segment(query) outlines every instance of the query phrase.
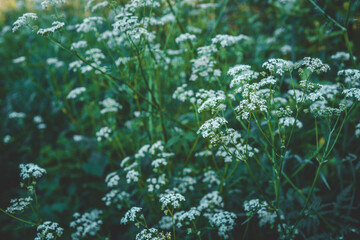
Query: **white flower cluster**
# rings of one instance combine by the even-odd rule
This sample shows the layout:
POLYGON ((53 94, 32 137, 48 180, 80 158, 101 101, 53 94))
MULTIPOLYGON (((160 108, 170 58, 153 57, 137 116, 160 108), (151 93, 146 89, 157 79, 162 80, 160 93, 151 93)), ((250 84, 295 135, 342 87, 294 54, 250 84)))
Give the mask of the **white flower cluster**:
POLYGON ((265 62, 262 66, 264 68, 270 71, 270 73, 275 74, 275 73, 281 76, 286 72, 290 72, 292 71, 294 66, 293 62, 287 60, 279 59, 269 59, 269 60, 265 62))
POLYGON ((188 33, 182 33, 184 34, 180 34, 175 40, 176 43, 178 44, 184 42, 188 40, 192 41, 196 40, 196 35, 188 33))
POLYGON ((103 107, 103 109, 101 109, 100 113, 103 114, 110 112, 116 112, 120 109, 122 109, 122 105, 114 100, 115 99, 109 98, 107 98, 100 102, 100 105, 104 106, 103 107))
POLYGON ((124 217, 121 220, 121 224, 125 224, 129 222, 135 222, 135 221, 138 216, 137 217, 138 213, 143 209, 139 207, 132 207, 131 209, 126 212, 124 217))
POLYGON ((54 32, 62 28, 65 24, 64 22, 55 21, 52 23, 52 27, 47 28, 43 29, 39 29, 37 33, 37 34, 42 35, 44 36, 54 32))
MULTIPOLYGON (((331 55, 331 59, 335 60, 344 61, 349 61, 350 59, 350 54, 345 52, 336 52, 335 54, 331 55)), ((356 58, 354 55, 354 60, 356 60, 356 58)))
POLYGON ((357 100, 358 101, 360 101, 360 88, 349 88, 351 89, 347 89, 343 90, 343 94, 348 98, 353 98, 357 100))
POLYGON ((197 132, 197 133, 202 135, 203 138, 209 138, 210 142, 213 144, 217 143, 219 140, 219 134, 218 132, 222 126, 229 122, 225 118, 219 117, 215 117, 215 118, 207 120, 202 124, 197 132))
POLYGON ((223 200, 218 191, 214 191, 207 194, 201 199, 198 207, 197 208, 199 211, 208 210, 212 208, 223 208, 224 206, 223 200))
POLYGON ((164 234, 163 232, 159 232, 158 230, 154 228, 149 228, 151 229, 145 229, 141 231, 141 232, 137 234, 135 240, 171 240, 171 233, 169 232, 164 234))
POLYGON ((179 193, 175 193, 174 191, 168 190, 167 189, 166 193, 160 195, 160 197, 159 201, 162 205, 162 210, 166 209, 164 208, 171 209, 175 209, 180 207, 180 203, 181 201, 185 201, 185 197, 179 193))
POLYGON ((17 213, 18 212, 22 212, 30 205, 32 200, 34 200, 30 197, 25 197, 27 198, 19 198, 10 200, 11 207, 10 205, 5 211, 11 214, 17 213))
POLYGON ((209 220, 210 224, 218 228, 218 235, 223 238, 226 239, 230 238, 229 237, 228 232, 232 231, 234 228, 235 224, 235 220, 237 217, 235 213, 230 212, 222 210, 217 210, 214 214, 209 217, 209 220))
POLYGON ((197 219, 196 218, 200 216, 201 214, 201 212, 195 207, 193 207, 189 209, 191 210, 185 211, 180 211, 174 214, 174 221, 176 222, 176 226, 180 229, 183 225, 188 226, 193 222, 197 219))
POLYGON ((159 190, 160 188, 166 184, 165 178, 166 180, 166 176, 165 174, 161 174, 158 178, 149 178, 145 181, 148 183, 148 191, 150 192, 154 192, 155 190, 159 190))
POLYGON ((17 119, 22 119, 26 117, 26 114, 22 112, 11 112, 9 115, 9 119, 14 119, 19 118, 17 119))
POLYGON ((105 140, 109 138, 110 138, 110 134, 112 133, 111 129, 108 127, 107 126, 100 128, 96 133, 96 137, 98 142, 102 142, 100 141, 105 140))
POLYGON ((344 76, 345 78, 345 83, 353 87, 359 87, 360 85, 360 70, 356 69, 346 69, 338 72, 338 76, 344 76))
POLYGON ((74 42, 71 44, 71 50, 77 50, 83 48, 87 48, 88 45, 86 41, 80 40, 82 41, 74 42))
POLYGON ((99 231, 101 226, 103 222, 100 218, 102 211, 97 209, 93 209, 91 212, 87 212, 81 215, 78 213, 74 213, 73 217, 76 219, 70 223, 70 227, 75 229, 77 231, 71 235, 73 240, 87 239, 91 236, 95 236, 98 231, 99 231))
POLYGON ((176 99, 182 102, 189 101, 192 103, 195 103, 196 100, 195 95, 193 90, 186 90, 187 84, 182 84, 184 85, 179 86, 174 92, 172 96, 173 99, 176 99))
POLYGON ((37 234, 34 240, 44 240, 42 239, 51 240, 56 240, 57 238, 62 236, 63 232, 64 229, 60 227, 58 223, 49 221, 46 221, 37 227, 37 234))
MULTIPOLYGON (((283 118, 279 118, 279 125, 286 127, 291 127, 293 126, 295 122, 295 118, 293 117, 281 117, 283 118)), ((296 125, 299 129, 303 127, 303 126, 302 122, 298 119, 296 121, 296 125)))
POLYGON ((82 23, 78 24, 75 25, 76 31, 82 33, 87 33, 91 31, 97 32, 97 26, 98 24, 102 24, 104 22, 104 18, 96 16, 89 16, 91 17, 84 18, 82 23))
POLYGON ((197 183, 197 179, 193 177, 189 176, 186 176, 182 177, 173 179, 179 184, 177 184, 177 188, 180 193, 185 194, 188 190, 193 191, 195 190, 195 187, 197 183))
POLYGON ((213 38, 212 39, 212 44, 216 44, 219 43, 222 47, 226 47, 231 46, 235 44, 240 41, 245 40, 249 40, 249 37, 245 35, 241 34, 237 36, 227 35, 223 34, 225 35, 217 35, 213 38))
POLYGON ((112 188, 110 187, 115 187, 119 184, 120 178, 117 173, 118 172, 112 172, 110 173, 106 176, 105 181, 107 185, 107 187, 112 188))
POLYGON ((25 61, 26 59, 26 57, 25 56, 21 56, 19 57, 14 59, 11 61, 15 64, 21 63, 25 61))
POLYGON ((99 9, 102 9, 108 6, 109 4, 109 2, 107 1, 102 1, 104 2, 100 2, 91 7, 91 12, 94 12, 99 9))
POLYGON ((319 73, 324 72, 328 72, 326 71, 330 70, 330 66, 328 64, 324 64, 321 60, 317 58, 305 57, 305 58, 297 63, 296 64, 296 68, 300 69, 299 70, 299 73, 303 73, 303 70, 306 69, 312 73, 313 72, 319 73))
POLYGON ((106 206, 111 206, 109 205, 115 204, 118 209, 121 209, 122 207, 122 203, 127 201, 131 195, 124 191, 121 191, 121 192, 117 189, 113 189, 105 195, 102 199, 102 201, 104 201, 106 206))
POLYGON ((86 91, 86 88, 84 87, 80 87, 76 88, 70 91, 66 98, 69 99, 75 99, 81 94, 86 91))
POLYGON ((219 178, 218 177, 218 176, 214 170, 209 170, 204 173, 204 177, 202 181, 202 182, 207 183, 208 183, 208 187, 211 188, 215 183, 215 186, 218 186, 221 182, 219 178))
POLYGON ((32 21, 34 21, 38 19, 38 16, 34 13, 25 13, 14 22, 12 30, 14 32, 21 28, 21 27, 31 25, 32 21))
POLYGON ((40 131, 41 130, 46 128, 46 124, 44 122, 42 117, 38 115, 37 115, 33 117, 33 120, 36 125, 37 123, 37 127, 40 131))
POLYGON ((196 94, 197 104, 199 105, 198 110, 199 113, 210 109, 212 114, 216 112, 223 111, 226 109, 226 105, 222 103, 226 100, 226 97, 224 91, 220 90, 219 91, 209 90, 200 89, 196 94))
POLYGON ((244 202, 244 209, 247 215, 247 216, 251 217, 255 215, 256 214, 258 214, 260 220, 259 223, 260 227, 265 225, 268 224, 272 224, 274 223, 276 218, 276 214, 274 211, 270 210, 268 204, 264 201, 262 202, 258 199, 252 199, 252 200, 244 202))
POLYGON ((237 65, 235 66, 230 68, 227 73, 228 75, 233 77, 230 84, 230 88, 238 87, 254 79, 257 79, 259 75, 259 73, 252 70, 251 71, 251 66, 247 65, 237 65))
POLYGON ((46 1, 42 1, 41 4, 41 5, 43 9, 48 8, 49 5, 53 6, 58 7, 67 2, 65 1, 67 0, 44 0, 46 1))
POLYGON ((59 60, 56 58, 48 58, 46 61, 47 65, 52 66, 56 67, 54 68, 59 68, 64 66, 64 62, 59 60))
POLYGON ((360 136, 360 121, 356 126, 355 133, 355 135, 358 139, 360 136))
POLYGON ((39 178, 46 174, 46 170, 33 163, 28 163, 30 164, 20 164, 19 167, 21 171, 20 173, 20 177, 24 180, 31 178, 39 178))

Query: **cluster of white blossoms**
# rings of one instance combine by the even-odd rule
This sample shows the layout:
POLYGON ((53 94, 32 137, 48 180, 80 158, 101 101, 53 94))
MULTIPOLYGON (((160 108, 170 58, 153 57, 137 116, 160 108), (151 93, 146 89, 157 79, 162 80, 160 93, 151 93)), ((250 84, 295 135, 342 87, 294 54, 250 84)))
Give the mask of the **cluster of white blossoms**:
POLYGON ((175 40, 175 41, 177 44, 187 41, 187 40, 192 41, 196 40, 196 35, 188 33, 182 33, 184 34, 180 34, 175 40))
POLYGON ((194 91, 190 89, 191 90, 186 90, 187 84, 182 84, 184 85, 179 86, 174 92, 172 96, 173 99, 176 99, 182 102, 188 101, 195 104, 196 100, 194 91))
POLYGON ((164 186, 166 183, 165 178, 166 180, 166 176, 165 174, 161 174, 158 178, 148 178, 146 181, 148 185, 148 191, 151 192, 155 192, 153 191, 158 190, 162 187, 160 186, 164 186))
POLYGON ((37 115, 33 117, 33 120, 36 125, 37 123, 37 128, 40 130, 45 129, 47 126, 44 122, 42 117, 39 115, 37 115))
POLYGON ((117 189, 113 189, 105 195, 102 199, 107 207, 113 204, 116 205, 117 208, 120 209, 122 208, 122 204, 128 200, 130 196, 130 194, 124 191, 121 191, 117 189))
POLYGON ((103 114, 110 112, 116 112, 120 109, 122 109, 122 105, 114 100, 115 99, 109 98, 107 98, 100 102, 100 105, 104 106, 103 107, 103 109, 101 109, 100 113, 103 114))
POLYGON ((139 233, 136 236, 135 240, 171 240, 171 234, 170 232, 166 233, 160 232, 158 229, 152 228, 148 229, 144 229, 139 233))
POLYGON ((81 41, 73 42, 71 45, 71 50, 77 50, 85 48, 89 47, 88 46, 87 42, 83 40, 79 40, 81 41))
POLYGON ((219 141, 219 132, 221 127, 228 123, 228 122, 225 118, 221 117, 215 117, 204 122, 200 127, 197 133, 202 135, 203 138, 209 138, 210 142, 213 144, 219 141))
POLYGON ((37 33, 37 34, 42 35, 44 36, 59 30, 66 24, 63 22, 55 21, 52 23, 52 27, 47 28, 43 29, 39 29, 37 33))
POLYGON ((205 80, 209 80, 211 75, 211 73, 213 73, 216 62, 213 58, 213 54, 219 50, 213 45, 209 45, 207 46, 203 46, 198 48, 197 50, 198 54, 198 58, 194 59, 191 60, 192 66, 192 72, 190 77, 190 81, 195 81, 200 77, 204 78, 205 80))
POLYGON ((79 87, 77 88, 76 88, 70 91, 66 98, 69 99, 74 99, 79 98, 77 97, 86 91, 86 88, 84 87, 79 87))
POLYGON ((38 19, 38 16, 34 13, 25 13, 14 22, 13 25, 12 31, 14 32, 23 27, 24 26, 29 26, 33 23, 31 22, 34 21, 38 19))
POLYGON ((46 221, 37 227, 37 234, 34 240, 45 240, 43 239, 50 240, 55 240, 61 237, 64 229, 61 227, 60 227, 58 223, 49 221, 46 221))
POLYGON ((292 71, 294 66, 293 62, 287 60, 279 59, 269 59, 261 66, 266 69, 271 72, 269 73, 276 74, 277 74, 281 76, 286 72, 290 72, 292 71))
MULTIPOLYGON (((345 52, 336 52, 335 54, 331 55, 331 59, 336 60, 342 61, 346 61, 350 60, 350 54, 345 52)), ((355 56, 354 59, 356 59, 355 56)))
POLYGON ((273 224, 275 221, 277 215, 274 211, 270 210, 268 205, 265 201, 261 201, 258 199, 251 199, 253 200, 245 201, 244 204, 244 209, 248 217, 251 217, 257 214, 260 220, 259 223, 260 226, 263 226, 267 224, 273 224))
POLYGON ((306 57, 302 60, 300 61, 295 64, 296 66, 294 67, 298 68, 300 73, 304 73, 304 69, 306 69, 312 73, 315 72, 317 73, 326 72, 330 70, 330 66, 328 64, 324 64, 321 60, 317 58, 306 57))
MULTIPOLYGON (((180 202, 185 201, 185 197, 179 193, 177 193, 171 190, 167 190, 165 193, 160 195, 160 197, 159 201, 162 205, 162 210, 164 210, 166 208, 171 210, 172 212, 172 209, 176 209, 180 207, 180 202)), ((165 211, 166 213, 166 210, 165 211)))
POLYGON ((233 77, 233 78, 230 83, 230 88, 238 87, 254 79, 257 79, 259 75, 259 73, 252 70, 251 71, 251 66, 247 65, 234 65, 236 66, 230 68, 227 73, 229 76, 233 77))
POLYGON ((84 214, 74 213, 73 217, 76 219, 70 223, 70 227, 75 229, 77 231, 71 235, 72 239, 75 240, 86 239, 90 237, 91 236, 95 236, 96 234, 100 229, 103 222, 102 223, 101 217, 102 211, 97 209, 93 209, 93 210, 89 212, 85 212, 84 214))
MULTIPOLYGON (((104 2, 100 2, 92 6, 91 7, 91 12, 94 12, 100 9, 103 9, 109 5, 109 2, 107 1, 102 1, 104 2)), ((90 3, 91 3, 91 1, 87 2, 90 3)))
POLYGON ((112 131, 109 127, 106 126, 101 128, 96 132, 96 138, 98 142, 101 142, 102 141, 110 138, 110 133, 111 135, 112 131))
POLYGON ((356 69, 344 69, 346 70, 342 70, 338 71, 338 76, 344 76, 345 78, 344 82, 350 86, 351 87, 360 87, 360 70, 356 69))
POLYGON ((26 117, 26 114, 22 112, 11 112, 8 117, 10 118, 8 119, 22 119, 26 117))
POLYGON ((221 181, 218 176, 214 170, 209 170, 205 172, 204 171, 204 176, 202 182, 207 183, 209 188, 211 188, 215 183, 215 186, 218 186, 221 182, 221 181))
POLYGON ((59 68, 64 66, 64 62, 59 60, 56 58, 48 58, 46 61, 47 65, 52 66, 56 68, 59 68))
POLYGON ((218 235, 224 239, 228 239, 229 237, 228 231, 229 232, 233 230, 235 225, 235 221, 237 217, 235 213, 230 212, 222 210, 216 210, 215 213, 210 216, 209 219, 210 224, 218 228, 218 235))
POLYGON ((21 171, 20 172, 20 177, 24 180, 31 178, 35 178, 36 179, 42 177, 45 173, 46 175, 46 170, 33 163, 28 163, 30 164, 20 164, 19 167, 21 171))
MULTIPOLYGON (((201 216, 201 212, 195 207, 193 207, 189 209, 191 210, 185 211, 180 211, 174 214, 174 221, 176 222, 176 226, 179 228, 182 228, 185 224, 185 226, 189 226, 190 224, 196 220, 196 218, 201 216)), ((171 219, 170 220, 171 222, 171 219)))
POLYGON ((25 56, 21 56, 19 57, 14 59, 11 61, 15 64, 18 64, 23 62, 27 59, 26 58, 25 56))
POLYGON ((358 139, 360 136, 360 122, 356 125, 355 129, 356 127, 355 131, 355 135, 358 139))
POLYGON ((197 208, 200 211, 207 210, 211 208, 223 208, 224 206, 223 200, 218 191, 215 191, 211 192, 202 197, 199 204, 197 208))
POLYGON ((41 4, 42 8, 45 9, 49 7, 50 6, 58 7, 67 2, 65 1, 67 0, 44 0, 46 1, 40 0, 42 1, 41 4))
MULTIPOLYGON (((279 118, 279 125, 281 126, 288 127, 292 127, 295 123, 295 118, 293 117, 281 117, 283 118, 279 118)), ((296 127, 298 128, 302 128, 303 126, 302 122, 298 119, 296 121, 296 127)))
POLYGON ((117 173, 118 172, 112 172, 110 173, 106 176, 105 181, 107 185, 107 187, 112 188, 110 187, 115 187, 119 184, 120 178, 117 173))
POLYGON ((211 40, 213 45, 214 44, 218 44, 218 43, 223 47, 228 47, 233 45, 243 40, 249 40, 249 37, 245 35, 241 34, 237 36, 228 35, 222 34, 224 35, 217 35, 213 38, 211 40))
POLYGON ((5 211, 11 214, 17 213, 19 212, 23 212, 31 203, 33 199, 31 197, 28 197, 24 198, 20 198, 12 199, 10 200, 10 204, 11 204, 5 211))
POLYGON ((132 207, 131 209, 126 212, 124 216, 121 220, 121 224, 125 224, 131 222, 135 222, 135 221, 139 214, 142 209, 143 208, 137 207, 132 207))
POLYGON ((91 17, 84 18, 82 23, 74 25, 77 32, 82 33, 87 33, 91 31, 97 32, 97 25, 99 25, 103 23, 104 22, 104 18, 96 16, 89 16, 91 17))
POLYGON ((224 92, 225 91, 219 90, 220 91, 208 90, 200 89, 195 95, 197 100, 196 102, 198 105, 198 112, 200 113, 204 111, 211 110, 212 114, 216 112, 223 111, 226 109, 226 105, 222 103, 226 100, 226 96, 224 92))

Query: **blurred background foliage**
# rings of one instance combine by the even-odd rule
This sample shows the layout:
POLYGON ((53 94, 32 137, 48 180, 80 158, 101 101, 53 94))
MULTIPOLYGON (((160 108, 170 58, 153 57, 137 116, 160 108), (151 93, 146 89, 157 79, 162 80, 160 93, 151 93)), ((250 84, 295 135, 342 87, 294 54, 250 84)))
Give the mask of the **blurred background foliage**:
MULTIPOLYGON (((38 184, 42 214, 64 226, 68 235, 68 224, 72 219, 72 214, 77 211, 83 212, 90 208, 104 208, 101 198, 106 192, 104 181, 106 174, 115 168, 120 160, 127 155, 134 154, 140 146, 147 142, 147 136, 143 128, 145 123, 139 120, 130 122, 134 108, 128 102, 126 89, 120 94, 114 91, 107 91, 105 96, 112 96, 125 107, 106 120, 118 126, 115 133, 117 140, 104 146, 96 142, 94 130, 98 129, 102 121, 98 104, 104 97, 104 90, 109 87, 107 82, 95 74, 84 75, 67 71, 66 67, 57 72, 46 63, 46 59, 56 57, 65 63, 75 61, 73 57, 42 38, 25 31, 12 33, 9 27, 23 12, 31 12, 32 1, 1 0, 0 9, 0 127, 0 136, 2 140, 8 133, 12 137, 9 143, 0 142, 0 187, 1 191, 0 206, 4 207, 8 205, 10 199, 18 195, 19 183, 19 163, 34 162, 47 169, 48 173, 38 184), (66 96, 69 91, 79 85, 93 87, 88 89, 88 96, 84 96, 83 101, 75 103, 66 101, 66 96), (32 120, 35 115, 41 115, 47 128, 40 131, 32 120), (15 111, 27 113, 26 119, 9 119, 8 114, 15 111), (79 143, 72 140, 74 134, 80 134, 87 137, 79 143), (24 55, 27 60, 19 64, 12 63, 14 59, 24 55)), ((332 75, 341 65, 329 57, 339 51, 347 51, 343 37, 332 23, 328 21, 305 0, 299 0, 295 7, 287 9, 279 5, 278 1, 264 0, 224 0, 227 4, 222 13, 222 8, 213 9, 200 15, 190 7, 181 11, 181 19, 188 25, 194 25, 203 29, 206 34, 226 33, 235 35, 241 33, 251 37, 252 41, 246 45, 238 46, 218 58, 220 63, 226 58, 229 65, 240 63, 260 67, 267 58, 282 58, 295 61, 307 56, 318 57, 333 66, 332 75)), ((337 145, 339 158, 334 158, 326 168, 324 174, 332 191, 328 192, 325 184, 321 185, 322 190, 333 197, 345 189, 353 180, 352 162, 340 160, 349 152, 349 146, 345 144, 354 138, 354 129, 350 127, 343 130, 342 143, 337 145)), ((35 231, 15 224, 6 216, 0 213, 0 239, 28 239, 35 235, 35 231)), ((347 27, 354 55, 360 59, 360 1, 353 1, 350 20, 347 27)), ((346 21, 350 1, 336 0, 321 0, 316 2, 330 15, 341 23, 346 21)), ((185 159, 197 137, 192 131, 184 135, 174 135, 168 141, 166 146, 176 148, 175 152, 183 151, 185 159)), ((84 2, 71 0, 62 8, 68 25, 78 23, 87 15, 83 10, 84 2)), ((179 108, 170 101, 171 95, 181 81, 176 71, 163 84, 162 96, 166 109, 173 115, 172 109, 179 108)), ((104 232, 111 232, 114 240, 127 228, 119 225, 119 214, 105 226, 104 232)), ((176 113, 174 117, 186 124, 193 124, 194 119, 176 113)), ((350 147, 352 153, 359 156, 358 143, 350 147)), ((298 148, 311 148, 312 142, 304 142, 298 148)), ((301 176, 312 173, 313 169, 309 167, 301 176)), ((162 32, 167 35, 171 29, 165 27, 162 32)), ((154 128, 152 133, 160 133, 162 129, 154 128)), ((171 42, 169 48, 176 48, 176 44, 171 42)), ((173 124, 169 121, 166 126, 170 129, 173 124)), ((348 67, 352 67, 349 62, 344 64, 348 67)), ((63 239, 70 239, 67 234, 63 239)), ((88 38, 89 42, 97 40, 88 38)), ((114 214, 109 211, 106 215, 114 214)))

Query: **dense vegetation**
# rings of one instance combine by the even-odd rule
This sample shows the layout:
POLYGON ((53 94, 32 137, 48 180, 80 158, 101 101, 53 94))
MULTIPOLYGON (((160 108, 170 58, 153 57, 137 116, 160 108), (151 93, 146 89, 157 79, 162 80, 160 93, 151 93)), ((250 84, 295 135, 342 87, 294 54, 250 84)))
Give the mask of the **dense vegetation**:
POLYGON ((359 111, 360 91, 360 2, 333 0, 228 0, 207 2, 199 0, 119 0, 115 1, 89 0, 68 1, 62 0, 19 0, 9 8, 1 7, 0 46, 0 109, 1 187, 0 210, 1 238, 6 239, 245 239, 360 239, 359 194, 360 115, 359 111))

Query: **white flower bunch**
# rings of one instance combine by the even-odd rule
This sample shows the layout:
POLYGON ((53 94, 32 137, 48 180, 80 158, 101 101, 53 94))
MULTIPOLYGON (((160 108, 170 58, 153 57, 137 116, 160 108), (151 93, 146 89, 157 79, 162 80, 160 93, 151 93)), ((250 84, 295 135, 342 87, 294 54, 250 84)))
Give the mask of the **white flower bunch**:
POLYGON ((140 181, 139 180, 140 173, 136 170, 132 169, 133 170, 128 171, 126 175, 126 179, 127 183, 136 182, 140 181))
POLYGON ((182 33, 184 34, 180 34, 175 40, 175 41, 177 44, 187 41, 187 40, 192 41, 196 40, 196 35, 188 33, 182 33))
POLYGON ((218 44, 218 43, 223 47, 228 47, 233 45, 243 40, 249 40, 249 37, 245 35, 241 34, 237 36, 225 35, 224 33, 223 35, 219 34, 221 35, 216 35, 215 37, 211 39, 213 45, 214 44, 218 44))
POLYGON ((109 206, 113 204, 116 204, 117 208, 120 209, 122 208, 121 202, 122 203, 126 201, 130 198, 130 194, 124 191, 121 191, 121 192, 117 189, 113 189, 105 195, 102 199, 102 201, 104 201, 106 206, 109 206))
POLYGON ((188 226, 193 222, 197 219, 196 218, 200 216, 201 214, 201 212, 195 207, 193 207, 189 209, 191 210, 185 211, 181 211, 174 214, 174 219, 178 228, 181 228, 183 225, 188 226))
POLYGON ((86 91, 86 88, 84 87, 80 87, 76 88, 70 91, 66 98, 69 99, 75 99, 84 92, 86 91))
POLYGON ((74 213, 73 217, 76 219, 70 223, 70 227, 75 229, 77 231, 71 235, 73 240, 87 239, 90 236, 95 236, 96 234, 100 229, 103 222, 100 218, 102 211, 97 209, 94 209, 90 212, 85 212, 85 213, 81 215, 78 213, 74 213))
POLYGON ((226 109, 226 105, 222 103, 226 100, 226 96, 224 92, 225 91, 219 90, 220 91, 208 90, 200 89, 196 94, 197 104, 199 105, 198 110, 199 113, 210 109, 212 114, 216 112, 223 111, 226 109))
POLYGON ((171 233, 169 232, 164 234, 164 233, 154 228, 149 228, 151 229, 144 229, 139 233, 136 236, 135 240, 171 240, 171 233))
POLYGON ((89 16, 91 17, 84 18, 82 23, 74 25, 77 32, 87 33, 91 31, 97 32, 97 26, 98 24, 102 24, 104 22, 104 18, 96 16, 89 16))
POLYGON ((137 217, 138 213, 143 209, 139 207, 132 207, 131 209, 126 212, 124 217, 121 220, 121 224, 125 224, 131 222, 135 222, 135 221, 138 216, 137 217))
POLYGON ((116 112, 120 109, 122 109, 122 105, 114 100, 115 99, 109 98, 107 98, 100 102, 100 104, 105 108, 101 109, 100 113, 103 114, 110 112, 116 112))
POLYGON ((77 50, 83 48, 87 48, 88 46, 87 42, 83 40, 79 40, 81 41, 73 42, 71 45, 71 50, 77 50))
POLYGON ((264 68, 271 72, 269 73, 276 74, 277 74, 281 76, 286 72, 292 72, 294 66, 293 62, 287 60, 279 59, 269 59, 269 60, 265 62, 262 66, 264 68))
POLYGON ((10 118, 8 119, 17 119, 15 118, 19 119, 22 119, 26 117, 26 114, 22 112, 11 112, 8 117, 10 118))
POLYGON ((112 134, 112 130, 108 127, 107 126, 100 128, 96 133, 96 137, 98 142, 101 142, 103 140, 109 139, 110 137, 111 132, 112 134))
POLYGON ((160 188, 166 184, 165 178, 166 180, 166 176, 165 174, 161 174, 158 178, 148 178, 146 181, 148 185, 148 191, 150 192, 154 192, 155 190, 159 190, 160 188))
POLYGON ((31 22, 34 21, 38 19, 38 16, 34 13, 25 13, 14 22, 12 30, 14 32, 23 27, 24 26, 29 26, 33 23, 31 22))
POLYGON ((57 238, 62 236, 63 232, 64 229, 60 227, 58 223, 49 221, 46 221, 37 227, 37 234, 34 240, 44 240, 42 239, 51 240, 56 240, 57 238))
POLYGON ((25 197, 27 198, 20 198, 12 199, 10 200, 10 204, 11 204, 5 211, 11 214, 18 213, 18 212, 22 212, 30 205, 32 200, 34 200, 30 197, 25 197))
POLYGON ((49 5, 56 7, 58 7, 67 2, 65 1, 67 0, 44 0, 46 1, 42 1, 41 4, 42 8, 45 9, 49 7, 49 5))
POLYGON ((193 90, 186 90, 187 84, 182 84, 184 85, 179 86, 174 92, 172 96, 173 99, 176 99, 182 102, 188 101, 192 103, 195 103, 196 100, 195 95, 193 90))
POLYGON ((207 183, 208 183, 208 187, 211 188, 215 183, 215 186, 218 186, 221 182, 221 181, 218 177, 218 176, 214 170, 209 170, 205 172, 204 175, 202 182, 207 183))
POLYGON ((268 204, 264 201, 261 202, 259 199, 251 199, 253 200, 245 201, 244 204, 244 209, 247 215, 247 216, 251 217, 255 215, 256 214, 258 214, 260 221, 258 225, 263 226, 267 224, 272 224, 275 222, 276 214, 274 211, 270 210, 268 204))
MULTIPOLYGON (((350 59, 350 54, 345 52, 336 52, 335 54, 331 55, 331 57, 330 58, 334 60, 343 61, 349 61, 350 59)), ((354 60, 356 60, 356 58, 354 55, 354 60)))
POLYGON ((24 180, 31 178, 35 178, 36 179, 42 177, 45 173, 46 175, 46 170, 33 163, 28 163, 30 164, 20 164, 19 167, 21 171, 20 173, 20 177, 24 180))
MULTIPOLYGON (((287 127, 291 127, 293 126, 295 122, 295 118, 293 117, 281 117, 283 118, 279 118, 279 125, 282 126, 287 127)), ((296 121, 296 125, 299 129, 303 127, 303 126, 302 122, 298 119, 296 121)))
POLYGON ((330 70, 330 66, 328 64, 324 64, 321 60, 317 58, 305 57, 304 59, 300 61, 295 64, 296 66, 294 67, 299 69, 299 73, 302 74, 304 70, 305 69, 306 69, 312 73, 315 72, 317 73, 326 72, 330 70))
POLYGON ((46 61, 47 65, 52 66, 56 67, 54 68, 59 68, 63 66, 64 66, 64 62, 59 60, 56 58, 48 58, 46 61))
POLYGON ((54 32, 57 31, 62 28, 65 24, 64 22, 55 21, 52 23, 52 27, 43 29, 39 29, 37 33, 37 34, 42 35, 44 36, 54 32))
POLYGON ((338 76, 344 76, 345 78, 345 83, 351 85, 349 86, 358 87, 360 86, 360 70, 356 69, 344 69, 346 70, 342 70, 338 71, 338 76))
POLYGON ((213 208, 223 208, 224 206, 223 200, 218 191, 214 191, 212 192, 211 192, 202 197, 202 199, 201 199, 198 207, 196 208, 200 211, 206 210, 206 211, 213 208))
POLYGON ((107 185, 107 187, 112 188, 110 187, 115 187, 119 184, 120 178, 117 173, 118 172, 112 172, 110 173, 106 176, 105 181, 107 185))
POLYGON ((358 101, 360 101, 360 88, 349 88, 351 89, 347 89, 343 90, 343 94, 347 97, 345 98, 353 98, 357 100, 358 101))
POLYGON ((100 2, 91 7, 91 12, 94 12, 100 9, 103 9, 109 5, 109 2, 107 1, 102 1, 104 2, 100 2))
POLYGON ((228 239, 229 237, 228 232, 232 231, 234 228, 235 224, 235 220, 237 217, 235 213, 230 212, 222 210, 217 210, 216 212, 209 217, 209 220, 210 224, 218 228, 218 235, 224 239, 228 239))
POLYGON ((26 57, 25 56, 21 56, 21 57, 16 58, 11 61, 15 64, 16 64, 24 62, 26 59, 26 57))
POLYGON ((257 79, 259 75, 259 73, 252 70, 251 71, 251 66, 247 65, 237 65, 235 66, 230 68, 227 73, 228 75, 233 77, 233 78, 230 83, 230 88, 238 87, 254 79, 257 79))
POLYGON ((180 194, 185 194, 188 190, 193 191, 195 190, 195 186, 197 183, 197 179, 193 177, 189 176, 183 176, 185 177, 175 178, 174 179, 176 183, 177 181, 177 185, 176 186, 180 194))
POLYGON ((219 136, 218 132, 222 126, 228 123, 228 121, 224 118, 220 117, 217 117, 210 119, 205 122, 202 124, 197 132, 197 133, 202 135, 203 138, 209 138, 209 139, 212 144, 217 142, 219 140, 219 136))
POLYGON ((162 205, 162 210, 166 209, 164 208, 171 209, 175 209, 180 207, 180 203, 181 201, 185 201, 185 197, 179 193, 175 193, 175 192, 171 190, 167 190, 166 193, 160 195, 160 197, 159 201, 162 205))

